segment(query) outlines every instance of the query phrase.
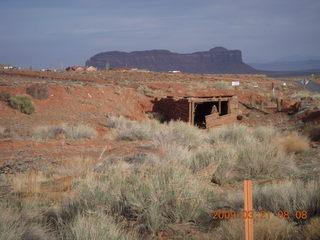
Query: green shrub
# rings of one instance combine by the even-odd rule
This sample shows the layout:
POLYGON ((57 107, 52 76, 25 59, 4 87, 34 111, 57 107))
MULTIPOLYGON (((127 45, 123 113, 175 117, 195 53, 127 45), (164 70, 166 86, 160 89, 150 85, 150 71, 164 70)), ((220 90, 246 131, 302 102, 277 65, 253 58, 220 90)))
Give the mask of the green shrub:
POLYGON ((9 101, 9 105, 13 108, 18 110, 21 112, 29 115, 35 112, 35 108, 32 102, 30 97, 29 96, 19 95, 17 96, 11 97, 9 101))

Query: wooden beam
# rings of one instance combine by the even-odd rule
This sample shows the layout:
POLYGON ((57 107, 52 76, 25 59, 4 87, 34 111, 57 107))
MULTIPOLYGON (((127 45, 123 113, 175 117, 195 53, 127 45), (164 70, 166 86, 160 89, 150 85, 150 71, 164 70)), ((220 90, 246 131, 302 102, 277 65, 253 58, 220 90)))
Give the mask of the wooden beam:
POLYGON ((212 98, 202 98, 204 99, 198 98, 191 98, 188 100, 196 103, 211 102, 218 102, 220 98, 222 102, 223 101, 228 101, 233 98, 230 97, 216 97, 212 98))
POLYGON ((189 124, 192 124, 192 102, 189 101, 189 106, 188 107, 189 113, 188 120, 189 124))
POLYGON ((219 115, 221 115, 221 98, 219 98, 218 102, 219 100, 218 104, 220 105, 218 105, 219 107, 218 106, 219 115))
POLYGON ((191 107, 191 124, 194 125, 194 120, 195 108, 195 104, 196 103, 192 102, 191 107))
POLYGON ((245 240, 252 240, 254 239, 253 230, 253 215, 252 196, 252 180, 244 180, 244 201, 245 225, 245 240))

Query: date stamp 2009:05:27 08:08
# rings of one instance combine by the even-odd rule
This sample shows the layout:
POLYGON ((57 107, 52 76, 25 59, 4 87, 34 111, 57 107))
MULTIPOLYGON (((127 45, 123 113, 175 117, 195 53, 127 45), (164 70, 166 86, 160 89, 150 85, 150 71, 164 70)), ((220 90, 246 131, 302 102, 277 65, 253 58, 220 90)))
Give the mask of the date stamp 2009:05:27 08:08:
MULTIPOLYGON (((271 215, 273 215, 273 212, 269 211, 248 211, 244 210, 240 212, 237 212, 233 210, 213 210, 212 214, 213 214, 211 218, 216 220, 221 219, 219 220, 226 219, 224 220, 233 219, 252 219, 265 220, 270 219, 271 215)), ((290 213, 290 211, 283 210, 279 210, 275 215, 277 218, 282 219, 304 220, 308 218, 308 214, 307 211, 301 210, 294 211, 293 213, 290 213)))

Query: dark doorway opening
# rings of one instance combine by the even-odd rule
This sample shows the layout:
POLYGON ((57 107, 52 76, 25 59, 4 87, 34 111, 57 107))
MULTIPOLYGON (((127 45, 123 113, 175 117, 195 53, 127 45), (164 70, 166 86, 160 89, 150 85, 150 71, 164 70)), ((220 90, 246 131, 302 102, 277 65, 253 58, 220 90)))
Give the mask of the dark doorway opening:
POLYGON ((206 128, 206 121, 205 117, 206 115, 210 115, 212 111, 212 109, 215 104, 214 102, 205 102, 203 103, 196 103, 195 107, 194 120, 194 124, 200 128, 206 128))
POLYGON ((220 104, 221 109, 219 109, 219 102, 217 101, 213 101, 215 102, 207 102, 199 103, 195 103, 194 121, 194 125, 200 128, 206 128, 206 116, 209 115, 216 113, 218 113, 220 116, 225 115, 229 113, 228 105, 228 101, 221 101, 220 104))
POLYGON ((229 113, 228 105, 228 101, 221 101, 221 107, 220 116, 225 115, 229 113))

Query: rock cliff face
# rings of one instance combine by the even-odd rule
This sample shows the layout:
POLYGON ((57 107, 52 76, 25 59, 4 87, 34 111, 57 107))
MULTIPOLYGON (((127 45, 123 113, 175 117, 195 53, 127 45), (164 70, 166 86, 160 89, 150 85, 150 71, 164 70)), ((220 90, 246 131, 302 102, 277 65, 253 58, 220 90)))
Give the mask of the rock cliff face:
POLYGON ((143 69, 160 72, 175 71, 179 71, 187 73, 258 73, 258 71, 246 64, 242 62, 241 50, 228 50, 222 47, 216 47, 208 51, 185 54, 174 53, 166 50, 159 50, 137 51, 128 53, 124 52, 115 51, 100 53, 90 58, 86 63, 87 66, 93 66, 104 71, 107 63, 112 68, 121 68, 125 67, 143 69))

